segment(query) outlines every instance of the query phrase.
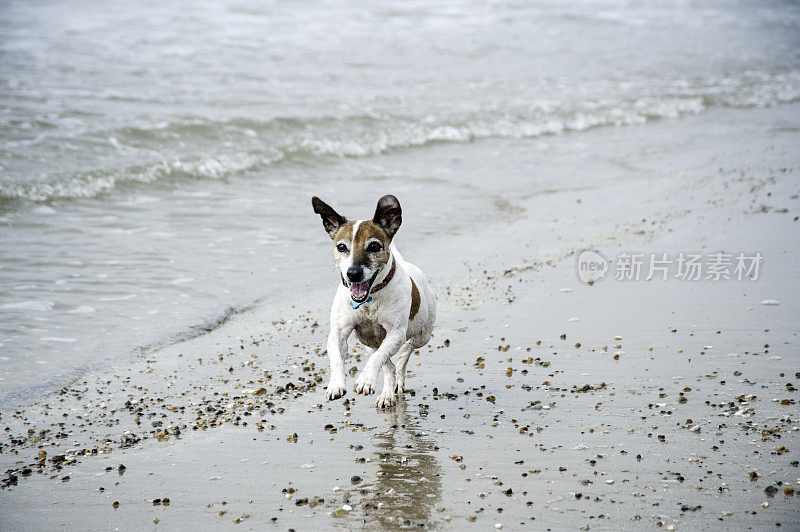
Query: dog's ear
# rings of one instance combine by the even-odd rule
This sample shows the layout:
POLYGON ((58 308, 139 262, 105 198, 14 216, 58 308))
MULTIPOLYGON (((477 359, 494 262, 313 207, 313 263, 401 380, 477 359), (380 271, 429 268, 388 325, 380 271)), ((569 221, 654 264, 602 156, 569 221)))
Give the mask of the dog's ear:
POLYGON ((347 220, 336 212, 335 210, 317 197, 315 195, 312 199, 312 205, 315 213, 320 215, 324 227, 332 239, 333 239, 340 226, 344 224, 347 220))
POLYGON ((383 228, 390 238, 394 237, 402 222, 402 212, 400 204, 397 198, 392 195, 384 195, 378 202, 376 210, 372 221, 383 228))

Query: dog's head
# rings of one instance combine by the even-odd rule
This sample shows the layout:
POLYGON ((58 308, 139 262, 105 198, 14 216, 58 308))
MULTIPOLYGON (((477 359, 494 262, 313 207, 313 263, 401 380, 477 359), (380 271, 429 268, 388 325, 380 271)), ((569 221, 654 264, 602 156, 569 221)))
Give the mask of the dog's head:
POLYGON ((334 242, 334 260, 345 283, 351 291, 351 298, 356 302, 361 302, 367 299, 373 284, 380 273, 388 263, 390 257, 389 246, 402 221, 402 213, 399 201, 392 195, 386 195, 379 199, 373 220, 349 221, 316 196, 312 198, 312 205, 315 213, 320 215, 324 227, 334 242))

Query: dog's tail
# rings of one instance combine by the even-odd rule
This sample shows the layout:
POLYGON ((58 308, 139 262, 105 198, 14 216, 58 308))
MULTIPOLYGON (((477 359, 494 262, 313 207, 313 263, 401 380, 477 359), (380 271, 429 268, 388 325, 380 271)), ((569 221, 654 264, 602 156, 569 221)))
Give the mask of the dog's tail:
POLYGON ((390 247, 390 249, 395 258, 400 261, 405 262, 405 260, 402 255, 397 248, 394 242, 391 242, 390 247))

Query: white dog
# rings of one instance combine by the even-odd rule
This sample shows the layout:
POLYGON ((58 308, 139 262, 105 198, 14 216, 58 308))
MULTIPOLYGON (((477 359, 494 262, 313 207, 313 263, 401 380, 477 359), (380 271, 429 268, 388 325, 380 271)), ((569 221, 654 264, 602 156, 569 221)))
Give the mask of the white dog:
POLYGON ((375 392, 378 373, 383 368, 384 380, 383 390, 377 400, 377 406, 383 408, 395 405, 396 395, 404 392, 406 366, 413 351, 425 345, 430 339, 435 320, 436 298, 425 276, 419 268, 404 260, 392 242, 402 220, 401 208, 396 196, 386 195, 380 199, 372 220, 349 221, 317 197, 312 198, 313 211, 320 215, 324 227, 334 242, 334 260, 341 274, 341 282, 334 299, 330 315, 331 329, 327 344, 331 373, 326 395, 330 401, 345 395, 345 374, 343 357, 347 354, 347 339, 354 330, 359 341, 372 353, 355 383, 354 392, 368 396, 375 392), (396 369, 390 358, 399 352, 396 369))

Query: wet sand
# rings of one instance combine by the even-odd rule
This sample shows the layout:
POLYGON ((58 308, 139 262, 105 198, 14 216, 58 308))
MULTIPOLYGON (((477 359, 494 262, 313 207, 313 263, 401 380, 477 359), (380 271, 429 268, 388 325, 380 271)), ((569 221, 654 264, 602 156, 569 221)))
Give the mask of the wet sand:
MULTIPOLYGON (((800 384, 800 282, 796 274, 800 105, 759 110, 725 110, 683 120, 536 140, 477 142, 468 147, 441 145, 407 157, 452 167, 456 155, 476 182, 492 172, 504 172, 509 188, 497 192, 501 216, 416 243, 413 234, 402 235, 401 251, 431 275, 441 306, 434 339, 409 363, 411 392, 393 409, 376 410, 374 396, 325 402, 327 313, 336 278, 325 289, 311 283, 293 302, 256 309, 203 336, 161 348, 138 359, 80 379, 32 405, 2 412, 0 529, 85 529, 202 528, 353 529, 399 528, 610 529, 656 528, 793 529, 800 528, 797 388, 800 384), (589 246, 612 258, 622 252, 760 252, 765 259, 758 281, 603 280, 588 286, 576 277, 576 252, 589 246), (526 174, 570 175, 573 185, 526 194, 526 174)), ((362 367, 364 351, 352 343, 346 367, 362 367)), ((319 261, 329 261, 328 243, 320 242, 319 261)), ((321 231, 309 208, 309 230, 321 231)))

